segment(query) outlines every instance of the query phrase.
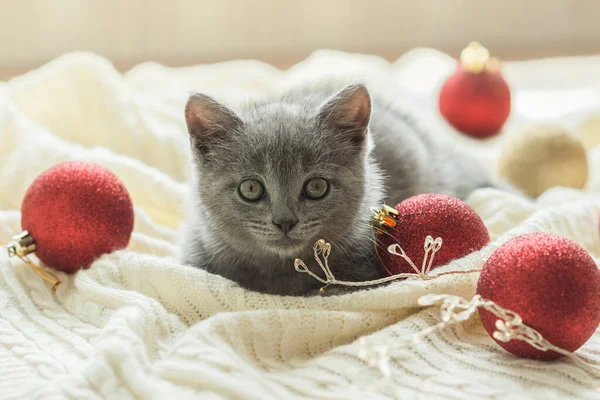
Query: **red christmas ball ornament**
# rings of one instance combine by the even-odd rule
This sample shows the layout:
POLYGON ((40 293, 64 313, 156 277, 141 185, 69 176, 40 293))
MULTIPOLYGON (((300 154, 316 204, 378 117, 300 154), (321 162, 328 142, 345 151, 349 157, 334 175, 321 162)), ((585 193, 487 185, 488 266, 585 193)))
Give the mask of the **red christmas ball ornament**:
POLYGON ((12 251, 15 255, 24 256, 33 251, 45 265, 71 274, 81 268, 86 268, 99 256, 127 246, 133 229, 134 221, 133 205, 127 189, 118 177, 107 169, 99 165, 86 162, 66 162, 50 168, 37 177, 26 192, 21 209, 21 224, 24 232, 13 240, 12 251))
POLYGON ((473 137, 484 138, 497 135, 510 114, 511 104, 511 96, 510 89, 499 70, 498 60, 489 58, 489 51, 476 42, 472 42, 461 54, 461 61, 455 71, 446 81, 442 87, 439 97, 439 109, 444 118, 457 130, 473 137))
MULTIPOLYGON (((483 267, 477 286, 477 293, 484 298, 520 315, 524 324, 536 330, 551 344, 567 351, 574 351, 580 347, 593 335, 600 323, 600 271, 592 258, 582 247, 568 239, 552 233, 533 233, 516 237, 498 248, 490 257, 483 267)), ((480 318, 486 330, 499 345, 511 353, 521 357, 549 360, 562 356, 558 352, 537 350, 528 343, 516 339, 505 342, 498 340, 493 336, 498 317, 486 310, 479 308, 480 318)))
POLYGON ((375 237, 377 244, 377 253, 382 269, 389 275, 396 275, 402 273, 416 273, 410 264, 402 257, 389 253, 388 247, 393 244, 398 244, 415 265, 420 267, 425 256, 425 241, 427 236, 442 239, 443 245, 435 254, 431 268, 445 265, 453 260, 461 258, 482 248, 490 242, 489 233, 482 220, 472 208, 459 199, 444 194, 424 194, 412 197, 400 203, 393 208, 386 206, 375 214, 374 219, 375 237))

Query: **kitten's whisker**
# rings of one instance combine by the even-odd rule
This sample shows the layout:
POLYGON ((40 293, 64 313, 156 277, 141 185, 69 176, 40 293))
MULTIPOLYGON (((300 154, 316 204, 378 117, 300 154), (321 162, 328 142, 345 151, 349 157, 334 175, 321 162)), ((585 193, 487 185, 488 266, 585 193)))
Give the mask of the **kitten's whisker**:
POLYGON ((365 257, 364 253, 354 246, 346 240, 341 240, 343 241, 338 242, 338 248, 343 252, 346 257, 355 257, 355 254, 358 253, 365 257))
POLYGON ((318 228, 308 229, 300 229, 298 232, 303 235, 307 236, 311 236, 315 235, 320 231, 320 227, 316 227, 318 228))
POLYGON ((254 229, 268 231, 273 229, 272 227, 259 225, 248 225, 246 226, 250 229, 254 229))
POLYGON ((280 237, 280 233, 277 233, 273 231, 272 231, 251 230, 250 231, 251 233, 255 235, 260 236, 260 238, 274 239, 278 239, 276 238, 280 237))
MULTIPOLYGON (((367 254, 364 252, 362 248, 358 247, 357 247, 355 243, 351 243, 348 239, 344 239, 344 243, 348 246, 349 249, 347 250, 357 252, 361 255, 366 259, 368 259, 369 258, 367 254)), ((368 236, 364 239, 368 240, 368 236)))
POLYGON ((301 227, 303 228, 308 228, 319 227, 323 224, 320 222, 315 222, 307 224, 306 224, 301 227))
POLYGON ((249 226, 258 226, 262 227, 267 226, 269 225, 266 223, 260 223, 248 221, 248 222, 245 223, 249 226))
POLYGON ((379 249, 387 253, 388 252, 389 252, 386 245, 384 245, 382 241, 376 237, 371 237, 371 242, 379 249))

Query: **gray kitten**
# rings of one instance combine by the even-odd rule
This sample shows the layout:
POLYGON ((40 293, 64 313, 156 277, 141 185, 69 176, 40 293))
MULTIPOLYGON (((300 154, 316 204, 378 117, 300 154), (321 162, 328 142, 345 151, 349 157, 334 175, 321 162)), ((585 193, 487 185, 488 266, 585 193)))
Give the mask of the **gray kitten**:
POLYGON ((419 130, 397 105, 374 93, 372 98, 364 84, 352 84, 338 91, 327 85, 292 91, 278 98, 257 101, 235 112, 202 93, 191 96, 186 106, 185 117, 190 136, 194 163, 192 195, 183 247, 183 262, 233 280, 243 287, 260 292, 284 295, 305 295, 323 286, 306 274, 296 272, 293 265, 296 258, 301 258, 313 272, 323 275, 313 259, 313 244, 321 238, 333 244, 329 264, 337 279, 353 281, 376 279, 379 275, 369 223, 371 208, 379 208, 385 199, 390 206, 419 193, 444 193, 463 199, 475 189, 494 185, 486 172, 476 162, 434 143, 426 132, 419 130))

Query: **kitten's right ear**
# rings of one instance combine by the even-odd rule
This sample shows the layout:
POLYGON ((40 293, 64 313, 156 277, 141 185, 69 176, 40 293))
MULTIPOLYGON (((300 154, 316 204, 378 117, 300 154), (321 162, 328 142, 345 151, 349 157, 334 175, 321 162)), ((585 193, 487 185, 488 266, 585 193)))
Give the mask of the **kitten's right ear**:
POLYGON ((203 153, 209 152, 212 146, 216 145, 227 139, 231 132, 242 127, 242 122, 236 114, 228 108, 210 97, 202 94, 194 94, 189 98, 185 108, 185 117, 187 126, 191 141, 195 149, 203 153))
POLYGON ((353 84, 346 87, 329 99, 321 108, 318 118, 320 123, 330 128, 334 131, 342 134, 341 138, 356 144, 363 144, 366 140, 371 113, 371 99, 367 88, 361 84, 353 84))

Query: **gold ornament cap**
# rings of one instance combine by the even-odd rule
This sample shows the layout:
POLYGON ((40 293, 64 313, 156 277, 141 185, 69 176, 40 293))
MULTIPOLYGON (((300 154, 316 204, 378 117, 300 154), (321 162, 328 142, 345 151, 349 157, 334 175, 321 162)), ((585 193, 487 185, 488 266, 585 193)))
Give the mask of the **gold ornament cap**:
POLYGON ((461 53, 460 58, 462 68, 471 73, 478 74, 486 70, 490 70, 495 71, 499 69, 499 60, 490 56, 489 50, 476 41, 472 41, 461 53))
POLYGON ((385 226, 394 228, 397 224, 396 216, 397 217, 399 212, 395 209, 385 204, 379 209, 372 209, 372 216, 371 220, 374 225, 381 227, 385 226))
POLYGON ((24 231, 19 234, 12 237, 11 243, 7 244, 0 242, 0 245, 2 245, 7 249, 9 257, 17 257, 20 259, 35 271, 39 276, 52 285, 52 292, 55 293, 58 286, 61 282, 53 273, 37 265, 30 260, 28 256, 37 250, 37 246, 35 240, 28 231, 24 231))

